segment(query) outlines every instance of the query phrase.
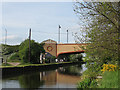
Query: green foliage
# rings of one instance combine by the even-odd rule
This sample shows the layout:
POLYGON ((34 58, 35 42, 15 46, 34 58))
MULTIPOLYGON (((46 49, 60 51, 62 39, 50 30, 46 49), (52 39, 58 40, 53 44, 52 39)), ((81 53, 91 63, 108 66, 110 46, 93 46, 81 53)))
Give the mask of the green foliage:
POLYGON ((70 61, 82 61, 83 56, 81 55, 83 54, 73 54, 71 55, 70 56, 70 61))
MULTIPOLYGON (((10 61, 10 57, 14 54, 12 53, 17 53, 19 50, 19 45, 9 45, 1 44, 0 47, 2 47, 2 50, 0 50, 2 57, 3 55, 3 60, 4 60, 10 61)), ((12 58, 13 60, 13 57, 12 58)), ((17 59, 18 59, 18 58, 17 57, 17 59)), ((4 62, 5 62, 6 61, 4 61, 4 62)))
POLYGON ((85 79, 86 77, 89 78, 94 78, 98 75, 101 75, 102 72, 100 70, 102 69, 102 65, 100 63, 92 62, 94 63, 88 62, 87 61, 86 66, 88 69, 87 70, 83 72, 84 76, 85 79))
MULTIPOLYGON (((33 40, 32 39, 30 44, 31 46, 31 57, 30 57, 31 59, 30 63, 39 63, 40 52, 41 53, 45 53, 45 50, 43 48, 43 44, 40 44, 36 42, 33 40)), ((28 58, 29 54, 29 40, 28 39, 26 40, 20 44, 19 51, 19 55, 21 60, 26 63, 29 62, 29 56, 28 58)))
POLYGON ((19 54, 20 53, 14 53, 10 56, 9 60, 19 60, 20 59, 19 54))
POLYGON ((58 60, 62 59, 67 62, 68 61, 69 63, 70 59, 70 55, 68 54, 60 54, 57 58, 58 60))
POLYGON ((24 88, 33 88, 31 89, 35 88, 38 88, 44 84, 44 81, 39 79, 41 78, 40 77, 38 71, 37 73, 27 74, 19 76, 18 79, 21 87, 24 88))
MULTIPOLYGON (((119 44, 119 26, 118 21, 120 20, 119 3, 117 2, 76 2, 75 7, 74 5, 74 10, 76 13, 76 14, 80 16, 80 21, 83 20, 87 21, 85 22, 84 22, 82 26, 83 26, 84 30, 80 30, 84 32, 83 35, 79 36, 76 33, 75 38, 77 38, 78 42, 81 42, 90 43, 87 47, 85 51, 86 51, 86 59, 88 70, 88 71, 92 72, 91 74, 99 71, 101 67, 104 63, 118 64, 119 59, 120 60, 118 52, 119 50, 118 46, 119 44), (92 62, 93 62, 93 64, 89 64, 92 62), (79 37, 84 36, 81 38, 79 37)), ((89 72, 88 73, 89 75, 89 72)))
POLYGON ((5 63, 7 64, 3 63, 2 62, 2 66, 13 66, 11 64, 5 63))
POLYGON ((79 65, 67 66, 58 70, 60 73, 70 75, 72 75, 75 76, 73 75, 77 76, 78 74, 78 76, 82 75, 80 72, 81 68, 82 70, 82 65, 81 64, 77 64, 79 65))
POLYGON ((50 63, 50 58, 46 58, 48 59, 45 59, 45 63, 50 63))
POLYGON ((91 81, 90 88, 97 88, 98 87, 96 79, 94 79, 91 81))
POLYGON ((55 62, 56 57, 54 56, 49 56, 51 57, 46 57, 45 62, 46 63, 51 63, 55 62))
POLYGON ((57 58, 54 56, 51 57, 51 62, 56 62, 55 59, 57 58))
POLYGON ((95 79, 87 78, 85 79, 81 82, 79 82, 77 87, 78 89, 83 88, 91 88, 95 87, 93 88, 97 87, 97 83, 95 79))
MULTIPOLYGON (((102 80, 101 80, 99 88, 118 88, 119 83, 118 82, 119 78, 118 80, 118 71, 109 71, 111 72, 107 71, 105 73, 104 71, 103 78, 102 80)), ((120 70, 119 71, 120 73, 120 70)))
POLYGON ((6 55, 14 53, 19 51, 19 45, 8 45, 2 44, 2 49, 3 55, 6 55))

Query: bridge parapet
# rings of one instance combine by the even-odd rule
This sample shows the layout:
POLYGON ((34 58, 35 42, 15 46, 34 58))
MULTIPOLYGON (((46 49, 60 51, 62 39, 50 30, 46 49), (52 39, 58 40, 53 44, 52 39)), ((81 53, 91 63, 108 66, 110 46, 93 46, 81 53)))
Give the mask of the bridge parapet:
POLYGON ((80 53, 85 51, 86 45, 89 45, 85 43, 77 44, 73 43, 69 44, 71 43, 63 44, 57 44, 57 42, 50 39, 44 41, 42 42, 46 44, 43 46, 46 52, 51 54, 52 55, 57 57, 58 55, 66 53, 80 53), (84 49, 83 50, 83 48, 84 48, 84 49))
POLYGON ((78 53, 86 51, 83 49, 86 49, 86 45, 88 44, 57 44, 57 57, 59 54, 70 53, 78 53))

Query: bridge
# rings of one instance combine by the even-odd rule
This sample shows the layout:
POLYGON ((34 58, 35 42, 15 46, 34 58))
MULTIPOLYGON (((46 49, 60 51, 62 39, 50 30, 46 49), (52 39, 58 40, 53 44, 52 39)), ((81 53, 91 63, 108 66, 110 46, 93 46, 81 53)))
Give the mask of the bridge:
POLYGON ((44 43, 44 46, 43 46, 46 52, 49 53, 54 56, 57 57, 62 54, 70 54, 83 53, 85 50, 87 44, 83 43, 84 44, 76 44, 74 43, 70 44, 71 43, 63 44, 57 44, 57 42, 50 39, 44 41, 41 43, 44 43))

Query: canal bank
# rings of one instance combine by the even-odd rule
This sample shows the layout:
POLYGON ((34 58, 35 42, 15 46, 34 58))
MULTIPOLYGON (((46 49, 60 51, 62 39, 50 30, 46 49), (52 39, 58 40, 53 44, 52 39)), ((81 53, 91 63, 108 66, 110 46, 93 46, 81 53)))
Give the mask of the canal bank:
POLYGON ((4 67, 0 68, 1 71, 2 69, 2 77, 5 78, 11 76, 13 76, 17 74, 18 75, 26 73, 32 73, 38 71, 45 71, 52 70, 53 68, 53 70, 58 68, 59 67, 68 66, 69 65, 82 64, 86 62, 63 62, 61 63, 56 63, 42 64, 37 64, 23 65, 14 66, 4 67))

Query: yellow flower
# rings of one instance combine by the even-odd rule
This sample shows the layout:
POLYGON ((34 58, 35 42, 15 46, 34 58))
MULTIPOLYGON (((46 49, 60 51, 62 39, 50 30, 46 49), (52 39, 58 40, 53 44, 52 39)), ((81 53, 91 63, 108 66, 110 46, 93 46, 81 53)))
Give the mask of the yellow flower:
POLYGON ((117 65, 109 64, 104 64, 102 65, 103 69, 101 70, 104 74, 105 71, 115 71, 117 67, 117 65))

